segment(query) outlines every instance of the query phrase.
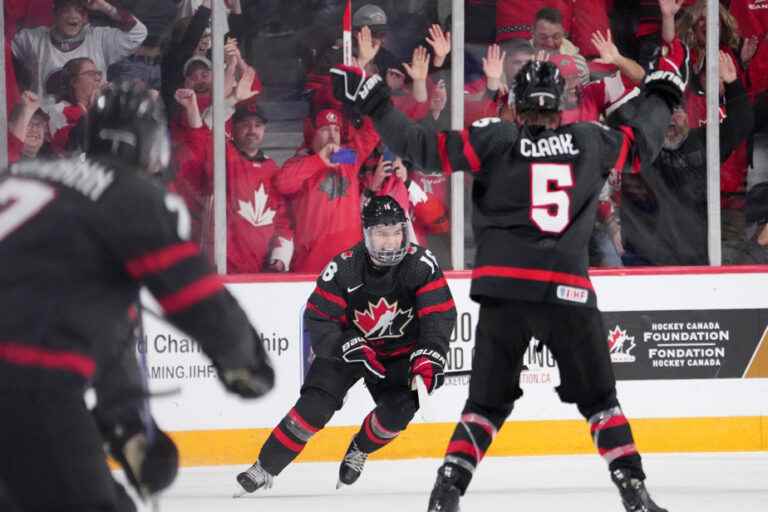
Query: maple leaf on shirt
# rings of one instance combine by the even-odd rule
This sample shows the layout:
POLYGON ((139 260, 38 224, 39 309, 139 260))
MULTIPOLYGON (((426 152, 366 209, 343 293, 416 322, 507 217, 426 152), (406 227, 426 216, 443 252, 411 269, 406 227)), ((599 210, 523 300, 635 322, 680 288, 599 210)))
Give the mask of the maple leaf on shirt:
POLYGON ((269 196, 265 191, 263 183, 254 192, 254 198, 253 202, 238 200, 239 207, 238 214, 255 227, 265 226, 272 224, 276 211, 267 207, 269 196))

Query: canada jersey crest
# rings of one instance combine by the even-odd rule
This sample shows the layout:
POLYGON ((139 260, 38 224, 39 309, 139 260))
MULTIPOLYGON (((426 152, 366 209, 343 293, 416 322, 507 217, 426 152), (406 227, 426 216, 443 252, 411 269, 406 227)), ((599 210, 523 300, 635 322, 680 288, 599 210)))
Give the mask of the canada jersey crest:
POLYGON ((368 308, 362 312, 354 310, 354 324, 363 332, 366 339, 371 340, 394 338, 399 338, 403 336, 406 328, 413 318, 412 308, 404 310, 399 308, 398 301, 395 301, 391 304, 382 296, 375 305, 368 302, 368 308))

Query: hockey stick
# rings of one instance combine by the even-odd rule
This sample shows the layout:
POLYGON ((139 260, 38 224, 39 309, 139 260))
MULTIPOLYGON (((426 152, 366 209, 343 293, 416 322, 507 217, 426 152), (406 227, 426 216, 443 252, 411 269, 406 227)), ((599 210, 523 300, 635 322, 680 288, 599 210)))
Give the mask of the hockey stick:
POLYGON ((430 422, 434 416, 432 413, 431 407, 429 406, 430 400, 428 392, 422 376, 417 374, 412 380, 411 389, 416 391, 418 396, 419 410, 419 414, 424 422, 430 422))

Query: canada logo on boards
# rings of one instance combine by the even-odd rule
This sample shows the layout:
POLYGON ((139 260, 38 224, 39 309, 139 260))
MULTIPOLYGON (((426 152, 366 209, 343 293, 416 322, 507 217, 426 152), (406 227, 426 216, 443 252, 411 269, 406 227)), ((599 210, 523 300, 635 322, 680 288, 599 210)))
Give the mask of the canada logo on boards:
POLYGON ((630 353, 636 346, 634 336, 628 336, 627 331, 620 328, 617 324, 613 329, 609 331, 608 338, 608 343, 611 361, 615 363, 626 363, 635 362, 636 357, 630 353))
POLYGON ((413 318, 412 308, 405 310, 399 309, 397 300, 392 304, 388 303, 387 299, 383 297, 374 305, 369 302, 367 310, 363 312, 358 311, 354 311, 354 323, 364 334, 366 339, 371 340, 390 338, 398 338, 403 336, 406 328, 413 318))

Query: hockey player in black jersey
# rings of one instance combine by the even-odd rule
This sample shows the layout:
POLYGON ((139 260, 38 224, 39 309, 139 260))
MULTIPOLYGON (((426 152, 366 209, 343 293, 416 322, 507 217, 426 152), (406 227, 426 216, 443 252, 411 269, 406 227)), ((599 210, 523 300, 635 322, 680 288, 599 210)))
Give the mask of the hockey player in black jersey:
POLYGON ((351 442, 339 469, 339 486, 352 484, 359 478, 368 455, 391 442, 410 422, 419 406, 416 392, 412 391, 412 380, 419 375, 430 393, 443 384, 445 360, 450 335, 455 324, 456 312, 450 291, 435 258, 429 251, 409 242, 406 215, 399 205, 392 197, 376 196, 363 209, 364 241, 337 256, 325 267, 307 304, 304 316, 315 357, 309 369, 298 401, 271 433, 252 467, 237 476, 238 483, 248 492, 270 487, 273 480, 301 451, 312 436, 324 427, 336 410, 341 409, 346 392, 362 377, 377 407, 365 417, 360 429, 351 442))
POLYGON ((521 68, 513 89, 519 122, 506 123, 497 118, 481 119, 467 130, 438 133, 409 121, 392 106, 386 86, 377 74, 367 79, 361 69, 343 66, 332 69, 335 95, 372 118, 383 142, 400 156, 425 169, 472 172, 475 177, 473 192, 473 222, 478 246, 470 297, 481 303, 468 400, 450 442, 429 501, 429 511, 455 512, 476 468, 522 392, 518 383, 524 354, 533 335, 547 345, 559 364, 561 383, 556 390, 563 402, 575 403, 588 422, 596 448, 608 464, 612 480, 617 486, 627 512, 665 512, 652 501, 644 485, 645 474, 627 421, 618 402, 603 323, 588 274, 588 241, 594 222, 599 193, 610 171, 652 162, 660 149, 673 106, 679 103, 685 83, 679 73, 686 53, 679 44, 647 79, 636 115, 615 130, 596 123, 579 123, 561 127, 559 110, 564 81, 554 64, 534 60, 521 68))
MULTIPOLYGON (((189 217, 182 200, 166 191, 149 173, 159 173, 167 163, 169 146, 162 107, 148 92, 128 83, 104 91, 86 117, 87 147, 84 155, 62 160, 21 162, 0 173, 0 306, 4 312, 0 317, 0 466, 0 478, 14 502, 24 511, 121 511, 134 509, 112 479, 102 447, 102 434, 83 400, 84 391, 105 369, 123 343, 135 343, 126 320, 130 307, 138 300, 140 286, 146 286, 157 299, 169 321, 196 339, 217 367, 219 377, 226 389, 243 397, 259 397, 273 387, 274 375, 258 336, 243 311, 208 266, 198 247, 188 241, 189 217)), ((121 452, 119 432, 110 440, 110 428, 121 422, 121 415, 99 419, 111 447, 121 452)), ((153 444, 148 442, 144 451, 140 446, 132 454, 146 457, 153 444)), ((167 483, 162 477, 154 481, 160 488, 167 483)), ((138 464, 139 471, 151 471, 147 466, 138 464)))

